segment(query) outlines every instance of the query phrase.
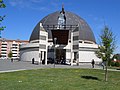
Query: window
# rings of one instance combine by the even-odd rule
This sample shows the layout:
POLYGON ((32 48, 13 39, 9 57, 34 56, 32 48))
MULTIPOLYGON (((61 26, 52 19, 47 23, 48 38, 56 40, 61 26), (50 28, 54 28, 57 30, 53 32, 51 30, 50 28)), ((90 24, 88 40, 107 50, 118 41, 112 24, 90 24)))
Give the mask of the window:
POLYGON ((2 49, 1 51, 8 51, 6 49, 2 49))
POLYGON ((1 52, 1 54, 6 54, 6 52, 1 52))
POLYGON ((1 44, 4 45, 8 45, 6 44, 1 44))
POLYGON ((12 44, 12 46, 17 46, 17 44, 12 44))
POLYGON ((74 42, 76 40, 78 40, 78 36, 74 36, 73 38, 74 42))

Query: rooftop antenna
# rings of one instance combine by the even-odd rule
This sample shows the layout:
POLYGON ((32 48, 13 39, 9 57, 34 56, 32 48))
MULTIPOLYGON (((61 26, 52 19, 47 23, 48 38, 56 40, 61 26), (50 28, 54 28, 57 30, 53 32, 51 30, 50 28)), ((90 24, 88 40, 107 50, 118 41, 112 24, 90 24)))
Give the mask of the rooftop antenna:
POLYGON ((64 4, 62 4, 62 11, 60 11, 64 13, 63 14, 65 13, 64 8, 64 4))
POLYGON ((64 4, 62 2, 62 9, 64 9, 64 4))

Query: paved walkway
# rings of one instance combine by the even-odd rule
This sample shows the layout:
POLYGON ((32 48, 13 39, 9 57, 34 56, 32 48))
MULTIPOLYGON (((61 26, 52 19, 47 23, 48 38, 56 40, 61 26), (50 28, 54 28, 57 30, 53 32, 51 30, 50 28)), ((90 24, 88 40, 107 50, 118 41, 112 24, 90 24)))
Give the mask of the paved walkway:
MULTIPOLYGON (((54 65, 52 64, 44 65, 40 64, 36 65, 38 64, 33 64, 30 62, 16 61, 11 62, 10 60, 0 60, 0 73, 6 72, 10 72, 24 70, 36 69, 43 68, 54 68, 54 65)), ((65 65, 55 65, 55 68, 91 68, 91 64, 80 64, 79 66, 73 65, 75 66, 65 65)), ((102 69, 102 66, 95 65, 95 69, 102 69)), ((120 71, 120 70, 113 69, 109 69, 107 70, 116 71, 120 71)))

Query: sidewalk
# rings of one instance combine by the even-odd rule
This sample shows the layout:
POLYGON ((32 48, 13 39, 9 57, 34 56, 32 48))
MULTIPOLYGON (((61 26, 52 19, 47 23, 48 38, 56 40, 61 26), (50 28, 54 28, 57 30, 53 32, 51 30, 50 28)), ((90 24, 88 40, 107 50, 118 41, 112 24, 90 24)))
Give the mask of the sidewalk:
MULTIPOLYGON (((24 70, 38 69, 43 68, 54 68, 54 64, 51 64, 45 65, 40 64, 36 65, 38 64, 33 64, 30 62, 16 61, 11 62, 10 60, 0 60, 0 73, 6 72, 10 72, 24 70)), ((91 64, 80 64, 79 66, 75 65, 74 66, 66 65, 60 65, 56 64, 55 67, 56 68, 87 68, 91 69, 91 67, 92 69, 91 64)), ((93 69, 102 69, 102 66, 95 65, 95 68, 93 69)), ((120 71, 120 70, 112 69, 107 69, 110 71, 120 71)))

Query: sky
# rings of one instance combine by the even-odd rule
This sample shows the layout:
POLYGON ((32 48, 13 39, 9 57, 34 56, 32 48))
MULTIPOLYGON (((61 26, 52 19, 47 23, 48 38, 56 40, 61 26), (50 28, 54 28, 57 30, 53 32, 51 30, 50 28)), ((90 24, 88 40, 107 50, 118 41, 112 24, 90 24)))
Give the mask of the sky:
POLYGON ((106 25, 111 29, 113 33, 116 37, 116 43, 117 49, 116 47, 115 53, 120 53, 120 13, 120 0, 4 0, 5 5, 6 3, 6 8, 4 9, 0 9, 0 15, 7 15, 2 23, 3 26, 7 26, 6 27, 4 31, 2 31, 2 36, 3 38, 12 39, 29 40, 31 34, 34 28, 39 21, 47 15, 56 11, 60 11, 62 6, 63 3, 66 11, 69 11, 74 13, 78 15, 82 18, 88 23, 92 30, 95 36, 97 43, 99 44, 100 35, 102 30, 103 30, 104 25, 106 25))

